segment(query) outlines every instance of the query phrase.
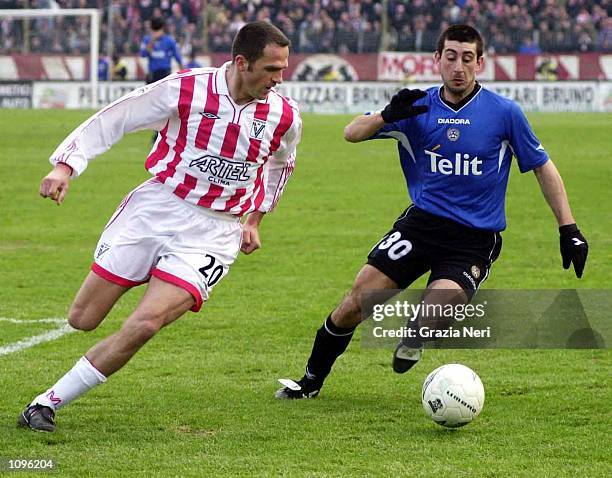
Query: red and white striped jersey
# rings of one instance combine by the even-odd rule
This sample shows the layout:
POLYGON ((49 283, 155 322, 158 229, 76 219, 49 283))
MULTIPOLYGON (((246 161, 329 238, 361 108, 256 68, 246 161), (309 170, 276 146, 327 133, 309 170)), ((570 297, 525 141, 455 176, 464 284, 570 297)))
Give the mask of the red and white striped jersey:
POLYGON ((160 132, 145 164, 146 169, 179 197, 191 203, 215 210, 241 216, 255 210, 268 213, 275 206, 294 168, 296 148, 301 136, 301 119, 296 103, 272 90, 265 100, 255 100, 245 105, 237 105, 230 96, 225 74, 229 62, 219 68, 200 68, 177 73, 157 82, 137 89, 104 108, 84 122, 63 141, 50 158, 52 165, 62 161, 73 168, 73 177, 80 175, 91 159, 107 150, 127 133, 144 129, 153 129, 160 132))

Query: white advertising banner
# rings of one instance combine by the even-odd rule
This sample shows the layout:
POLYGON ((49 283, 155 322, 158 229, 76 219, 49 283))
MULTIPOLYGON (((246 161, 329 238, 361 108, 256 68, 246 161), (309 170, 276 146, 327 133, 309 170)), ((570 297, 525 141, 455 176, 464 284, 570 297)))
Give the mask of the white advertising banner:
MULTIPOLYGON (((340 114, 355 114, 383 108, 395 92, 404 87, 425 89, 438 83, 360 82, 286 82, 278 86, 279 92, 297 101, 303 113, 340 114)), ((612 112, 612 82, 583 82, 491 82, 482 84, 499 94, 514 100, 526 111, 565 112, 612 112)), ((66 108, 71 109, 92 108, 90 84, 86 82, 34 82, 32 92, 32 108, 66 108)), ((139 82, 103 82, 99 85, 97 109, 108 104, 143 84, 139 82)))
POLYGON ((131 82, 100 82, 98 86, 98 106, 91 106, 91 86, 89 82, 34 82, 32 97, 32 108, 82 109, 98 109, 109 104, 122 96, 143 85, 143 82, 135 81, 131 82))
MULTIPOLYGON (((322 113, 337 113, 356 114, 367 111, 381 109, 387 104, 393 94, 403 87, 424 89, 436 85, 436 83, 409 83, 361 82, 345 83, 323 82, 287 82, 278 87, 282 94, 286 94, 298 102, 303 112, 322 113)), ((585 82, 497 82, 483 83, 483 85, 501 95, 515 100, 526 111, 565 112, 599 112, 612 110, 612 87, 610 82, 585 82)))

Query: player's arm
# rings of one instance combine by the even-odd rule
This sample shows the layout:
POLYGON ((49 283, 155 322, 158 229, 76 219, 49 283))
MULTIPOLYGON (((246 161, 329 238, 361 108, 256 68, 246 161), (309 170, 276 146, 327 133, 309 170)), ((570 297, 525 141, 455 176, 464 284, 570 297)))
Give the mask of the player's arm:
POLYGON ((153 47, 153 41, 151 36, 145 36, 141 44, 140 51, 140 56, 143 57, 149 57, 153 47))
POLYGON ((247 217, 243 225, 242 236, 241 251, 245 254, 250 254, 261 247, 261 242, 259 236, 259 227, 264 217, 265 213, 261 211, 252 211, 247 217))
POLYGON ((354 143, 360 142, 370 138, 383 127, 385 123, 380 112, 375 112, 375 113, 357 116, 344 128, 344 139, 349 142, 354 143))
POLYGON ((259 238, 259 226, 265 214, 273 210, 278 202, 295 167, 296 149, 301 138, 302 122, 297 108, 292 102, 292 110, 293 116, 291 124, 288 130, 282 137, 278 148, 270 157, 265 165, 267 169, 267 178, 265 186, 265 194, 263 200, 258 209, 249 214, 243 226, 242 241, 241 249, 243 253, 248 254, 261 247, 261 242, 259 238))
POLYGON ((62 203, 69 188, 70 177, 71 177, 73 171, 71 167, 65 163, 57 163, 52 171, 43 178, 40 185, 39 193, 43 198, 47 197, 56 202, 58 206, 62 203))
POLYGON ((543 194, 553 213, 558 223, 559 227, 575 223, 570 207, 563 181, 554 163, 550 159, 541 166, 534 169, 534 173, 538 181, 543 194))
POLYGON ((549 159, 546 163, 534 169, 534 172, 544 196, 552 211, 556 219, 559 226, 560 238, 560 251, 562 256, 563 266, 567 270, 573 262, 575 272, 578 279, 582 276, 588 253, 588 243, 578 228, 572 214, 562 178, 553 162, 549 159))
POLYGON ((389 103, 382 111, 370 114, 357 116, 350 124, 345 127, 344 134, 345 140, 355 143, 369 139, 387 123, 392 123, 424 113, 429 109, 424 105, 414 106, 414 103, 428 94, 424 91, 418 90, 403 89, 394 95, 389 103))
POLYGON ((184 70, 182 58, 178 47, 176 41, 172 40, 173 42, 173 55, 179 66, 179 70, 184 70))
POLYGON ((68 179, 78 177, 86 168, 89 161, 106 151, 127 133, 143 129, 161 130, 172 114, 176 112, 179 84, 174 85, 170 81, 150 85, 135 90, 104 108, 81 124, 60 144, 50 157, 50 161, 54 168, 41 182, 40 189, 41 196, 50 198, 60 204, 68 189, 68 179))

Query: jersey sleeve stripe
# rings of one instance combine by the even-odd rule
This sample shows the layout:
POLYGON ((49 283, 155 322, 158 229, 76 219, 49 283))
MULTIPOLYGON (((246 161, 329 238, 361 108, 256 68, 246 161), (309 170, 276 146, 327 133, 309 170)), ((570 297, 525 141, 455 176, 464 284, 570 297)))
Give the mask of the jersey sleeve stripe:
POLYGON ((248 198, 244 203, 241 208, 240 213, 241 216, 245 214, 250 211, 253 204, 253 198, 257 193, 258 189, 262 187, 263 179, 263 166, 260 166, 257 171, 257 175, 254 183, 252 191, 248 198))
POLYGON ((289 103, 286 99, 282 98, 283 103, 282 110, 281 118, 277 127, 274 132, 272 142, 271 140, 269 154, 271 154, 275 151, 280 147, 281 140, 290 127, 293 121, 293 110, 289 103))
MULTIPOLYGON (((254 202, 254 210, 258 210, 258 209, 261 205, 265 197, 266 181, 264 181, 262 176, 258 177, 259 181, 259 183, 257 193, 254 202)), ((259 168, 263 170, 263 166, 259 168)), ((255 188, 254 191, 255 193, 255 188)))
POLYGON ((224 209, 225 212, 228 212, 236 206, 238 205, 241 199, 246 193, 247 189, 245 188, 241 188, 237 189, 233 196, 227 201, 225 206, 224 209))
POLYGON ((150 154, 145 163, 145 168, 149 170, 157 165, 157 163, 167 155, 169 150, 169 145, 167 141, 167 133, 169 125, 169 121, 167 121, 165 126, 160 132, 160 138, 158 142, 155 150, 150 154))
POLYGON ((188 120, 190 115, 191 105, 193 98, 195 80, 195 76, 186 76, 181 78, 180 95, 178 105, 178 110, 180 122, 180 126, 177 139, 173 149, 175 153, 174 158, 168 165, 165 170, 157 175, 162 183, 166 181, 168 177, 173 177, 176 171, 176 167, 180 163, 182 154, 185 148, 187 139, 188 120))

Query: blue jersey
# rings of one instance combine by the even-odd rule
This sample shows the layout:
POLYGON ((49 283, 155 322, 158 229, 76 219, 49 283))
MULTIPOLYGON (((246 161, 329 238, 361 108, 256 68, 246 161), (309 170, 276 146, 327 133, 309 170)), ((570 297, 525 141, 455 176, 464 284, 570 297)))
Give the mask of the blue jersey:
POLYGON ((98 80, 101 81, 107 81, 109 78, 109 65, 108 61, 104 58, 100 58, 98 61, 98 80))
POLYGON ((417 101, 414 105, 428 105, 428 113, 385 125, 372 138, 393 138, 397 139, 401 166, 406 179, 410 197, 416 206, 428 212, 474 228, 493 231, 500 231, 506 228, 505 211, 505 195, 512 157, 516 156, 519 169, 523 173, 543 165, 548 159, 548 155, 535 135, 520 107, 514 102, 481 87, 470 100, 456 111, 440 99, 441 88, 435 87, 427 90, 427 96, 417 101))
POLYGON ((182 59, 174 39, 167 35, 162 35, 158 40, 154 42, 152 51, 149 53, 147 46, 151 38, 151 35, 146 35, 143 40, 140 50, 140 56, 149 58, 149 69, 150 73, 161 70, 171 69, 171 65, 172 57, 174 57, 178 63, 182 65, 182 59))

